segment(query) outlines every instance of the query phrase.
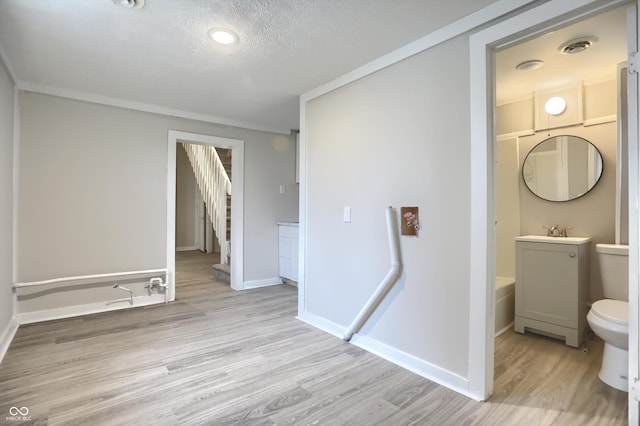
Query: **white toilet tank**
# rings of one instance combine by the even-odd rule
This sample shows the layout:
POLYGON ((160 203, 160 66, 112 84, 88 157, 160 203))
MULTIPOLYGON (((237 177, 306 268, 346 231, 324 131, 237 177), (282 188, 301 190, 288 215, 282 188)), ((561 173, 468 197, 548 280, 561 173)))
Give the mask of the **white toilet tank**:
POLYGON ((603 288, 603 293, 605 298, 623 301, 628 301, 628 257, 629 245, 600 244, 596 244, 596 250, 598 257, 603 288))

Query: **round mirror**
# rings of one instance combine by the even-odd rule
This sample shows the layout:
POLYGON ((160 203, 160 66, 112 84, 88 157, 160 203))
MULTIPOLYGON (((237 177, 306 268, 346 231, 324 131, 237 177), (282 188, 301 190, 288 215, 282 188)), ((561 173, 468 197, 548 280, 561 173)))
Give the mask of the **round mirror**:
POLYGON ((536 145, 528 154, 523 164, 522 171, 523 180, 530 191, 541 198, 550 201, 569 201, 583 196, 596 185, 601 176, 603 168, 603 163, 601 155, 597 148, 587 140, 576 136, 562 135, 549 138, 536 145))

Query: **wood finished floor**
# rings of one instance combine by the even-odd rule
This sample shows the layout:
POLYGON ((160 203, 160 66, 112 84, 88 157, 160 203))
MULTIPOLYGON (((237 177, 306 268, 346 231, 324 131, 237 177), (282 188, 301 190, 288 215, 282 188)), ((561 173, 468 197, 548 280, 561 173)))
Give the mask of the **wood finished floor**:
POLYGON ((495 393, 486 403, 478 403, 392 364, 295 319, 297 304, 297 289, 286 285, 236 292, 211 277, 212 256, 191 252, 177 254, 177 301, 165 306, 154 306, 21 326, 0 366, 0 424, 75 425, 581 425, 626 425, 627 395, 602 384, 597 377, 603 343, 591 341, 589 353, 568 347, 557 340, 508 332, 496 339, 495 393), (8 418, 11 406, 28 408, 31 421, 16 421, 8 418))

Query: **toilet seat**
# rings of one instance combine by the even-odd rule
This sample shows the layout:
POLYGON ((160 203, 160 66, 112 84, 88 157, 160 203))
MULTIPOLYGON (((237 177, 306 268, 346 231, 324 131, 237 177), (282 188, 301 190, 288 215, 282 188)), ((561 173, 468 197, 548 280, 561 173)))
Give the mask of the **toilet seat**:
POLYGON ((628 326, 628 302, 624 301, 608 299, 605 299, 594 302, 591 308, 591 312, 602 319, 608 321, 624 326, 628 326))

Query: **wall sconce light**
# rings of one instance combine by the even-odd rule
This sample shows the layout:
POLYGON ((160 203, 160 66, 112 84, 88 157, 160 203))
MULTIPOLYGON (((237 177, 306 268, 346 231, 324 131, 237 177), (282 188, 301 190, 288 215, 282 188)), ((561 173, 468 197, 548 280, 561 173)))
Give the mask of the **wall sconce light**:
POLYGON ((545 102, 545 110, 547 114, 555 116, 561 114, 565 111, 566 107, 566 101, 561 97, 552 97, 545 102))

